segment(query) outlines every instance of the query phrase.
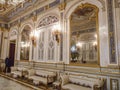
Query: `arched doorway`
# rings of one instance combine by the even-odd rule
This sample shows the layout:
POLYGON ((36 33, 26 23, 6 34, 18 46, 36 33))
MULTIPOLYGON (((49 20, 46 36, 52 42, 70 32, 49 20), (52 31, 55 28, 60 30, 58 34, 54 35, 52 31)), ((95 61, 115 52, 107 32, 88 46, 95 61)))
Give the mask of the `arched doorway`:
POLYGON ((16 40, 10 40, 9 51, 9 57, 11 61, 11 66, 14 66, 15 52, 16 42, 16 40))

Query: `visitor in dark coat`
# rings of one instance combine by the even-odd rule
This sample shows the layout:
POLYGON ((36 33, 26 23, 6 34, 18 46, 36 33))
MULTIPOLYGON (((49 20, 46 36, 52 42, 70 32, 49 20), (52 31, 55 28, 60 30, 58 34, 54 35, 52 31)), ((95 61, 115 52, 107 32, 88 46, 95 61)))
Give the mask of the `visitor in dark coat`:
POLYGON ((5 60, 5 68, 4 72, 6 73, 10 73, 11 71, 10 66, 11 68, 11 60, 7 57, 5 60))

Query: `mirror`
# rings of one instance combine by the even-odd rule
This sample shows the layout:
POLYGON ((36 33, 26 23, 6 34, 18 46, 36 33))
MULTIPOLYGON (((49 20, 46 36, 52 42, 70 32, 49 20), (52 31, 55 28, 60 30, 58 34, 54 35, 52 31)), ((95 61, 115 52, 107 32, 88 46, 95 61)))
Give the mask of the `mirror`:
POLYGON ((98 38, 97 31, 98 33, 97 26, 98 12, 98 8, 95 6, 88 4, 82 4, 82 5, 77 7, 73 13, 71 14, 70 23, 71 32, 71 36, 70 43, 71 41, 70 51, 71 55, 70 60, 71 63, 90 64, 97 64, 98 62, 98 43, 97 36, 98 38))
POLYGON ((25 26, 21 34, 21 44, 20 57, 21 60, 29 60, 29 54, 30 46, 30 42, 29 37, 31 32, 31 28, 29 26, 25 26))

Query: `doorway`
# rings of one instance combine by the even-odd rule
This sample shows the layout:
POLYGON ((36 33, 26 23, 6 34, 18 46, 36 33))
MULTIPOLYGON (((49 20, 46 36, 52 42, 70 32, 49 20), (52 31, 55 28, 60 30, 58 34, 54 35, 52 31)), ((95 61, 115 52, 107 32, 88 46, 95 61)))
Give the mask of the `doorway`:
POLYGON ((15 49, 16 41, 14 40, 12 41, 10 41, 9 52, 9 57, 11 61, 11 66, 14 66, 14 61, 15 53, 15 49))

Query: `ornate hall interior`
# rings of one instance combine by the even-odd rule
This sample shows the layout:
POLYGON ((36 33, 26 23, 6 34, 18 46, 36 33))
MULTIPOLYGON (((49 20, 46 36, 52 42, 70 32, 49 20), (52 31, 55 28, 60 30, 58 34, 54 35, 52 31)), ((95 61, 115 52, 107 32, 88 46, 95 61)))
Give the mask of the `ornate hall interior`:
POLYGON ((120 0, 0 0, 0 90, 120 90, 120 0), (6 66, 6 57, 9 57, 10 66, 6 66))

